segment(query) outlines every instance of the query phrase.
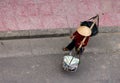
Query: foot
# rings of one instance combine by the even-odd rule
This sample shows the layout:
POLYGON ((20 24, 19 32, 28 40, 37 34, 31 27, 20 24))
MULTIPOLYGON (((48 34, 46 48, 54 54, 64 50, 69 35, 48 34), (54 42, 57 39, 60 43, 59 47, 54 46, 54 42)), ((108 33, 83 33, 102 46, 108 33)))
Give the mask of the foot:
POLYGON ((67 48, 63 48, 63 51, 68 51, 68 49, 67 48))

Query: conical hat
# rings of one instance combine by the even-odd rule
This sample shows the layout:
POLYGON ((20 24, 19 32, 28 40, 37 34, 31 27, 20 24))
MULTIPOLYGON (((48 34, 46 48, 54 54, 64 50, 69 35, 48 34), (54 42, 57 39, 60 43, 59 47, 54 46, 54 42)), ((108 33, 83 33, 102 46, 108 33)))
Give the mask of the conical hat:
POLYGON ((90 36, 91 34, 91 29, 89 27, 85 26, 80 26, 77 30, 78 33, 83 36, 90 36))

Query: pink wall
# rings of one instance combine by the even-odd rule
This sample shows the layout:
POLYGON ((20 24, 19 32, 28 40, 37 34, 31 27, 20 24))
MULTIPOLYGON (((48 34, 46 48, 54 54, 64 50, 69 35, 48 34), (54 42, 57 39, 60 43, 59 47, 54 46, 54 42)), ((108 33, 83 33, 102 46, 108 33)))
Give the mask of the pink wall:
POLYGON ((0 0, 0 31, 7 31, 20 30, 39 29, 44 29, 63 28, 71 28, 79 26, 79 22, 82 21, 86 20, 91 17, 97 14, 100 14, 100 25, 103 26, 120 26, 120 0, 0 0), (101 14, 104 13, 104 15, 101 14))

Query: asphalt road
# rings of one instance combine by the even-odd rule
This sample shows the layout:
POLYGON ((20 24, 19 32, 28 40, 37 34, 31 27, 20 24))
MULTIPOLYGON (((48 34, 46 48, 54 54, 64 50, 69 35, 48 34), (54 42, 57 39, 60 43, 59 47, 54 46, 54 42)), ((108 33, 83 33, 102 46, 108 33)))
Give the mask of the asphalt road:
POLYGON ((96 36, 90 39, 89 43, 82 57, 81 58, 81 63, 77 72, 72 73, 63 71, 63 70, 61 65, 63 56, 68 52, 63 52, 61 49, 70 42, 70 41, 69 37, 60 37, 46 38, 28 39, 4 40, 0 40, 0 83, 120 83, 120 37, 120 33, 101 33, 96 36))

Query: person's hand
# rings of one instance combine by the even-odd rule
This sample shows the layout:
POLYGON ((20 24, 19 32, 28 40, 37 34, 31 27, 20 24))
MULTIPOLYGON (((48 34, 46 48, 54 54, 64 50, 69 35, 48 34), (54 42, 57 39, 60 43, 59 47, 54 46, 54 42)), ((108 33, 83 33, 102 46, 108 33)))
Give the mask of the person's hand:
POLYGON ((83 45, 85 45, 85 43, 83 42, 80 43, 83 45))
POLYGON ((69 37, 72 39, 74 39, 74 36, 72 35, 69 37))
POLYGON ((85 43, 84 42, 80 42, 79 45, 82 45, 80 44, 85 45, 85 43))

